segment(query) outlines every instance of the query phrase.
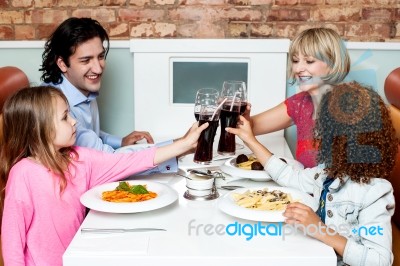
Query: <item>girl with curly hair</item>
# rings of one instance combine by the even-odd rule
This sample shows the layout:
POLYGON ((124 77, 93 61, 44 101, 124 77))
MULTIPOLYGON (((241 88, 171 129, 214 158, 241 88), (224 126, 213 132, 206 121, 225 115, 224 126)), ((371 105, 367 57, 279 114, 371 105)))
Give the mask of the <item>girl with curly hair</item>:
POLYGON ((301 229, 307 234, 333 247, 338 256, 338 265, 391 265, 393 259, 392 250, 391 217, 394 212, 394 199, 392 184, 387 180, 394 166, 398 143, 389 113, 384 102, 376 92, 355 82, 336 85, 322 97, 314 132, 315 138, 318 142, 318 165, 313 168, 297 170, 283 162, 260 143, 255 137, 249 122, 241 115, 239 128, 227 128, 229 132, 238 135, 253 152, 273 180, 283 186, 293 187, 313 195, 319 204, 317 211, 299 202, 289 204, 284 212, 285 222, 301 229))

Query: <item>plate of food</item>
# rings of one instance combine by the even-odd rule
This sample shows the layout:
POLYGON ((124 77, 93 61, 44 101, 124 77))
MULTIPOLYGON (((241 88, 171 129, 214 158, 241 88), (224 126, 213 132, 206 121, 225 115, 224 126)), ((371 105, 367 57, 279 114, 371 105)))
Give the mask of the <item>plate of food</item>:
POLYGON ((86 207, 98 211, 114 213, 130 213, 143 212, 158 209, 166 206, 176 201, 178 197, 177 192, 168 186, 163 184, 146 180, 129 180, 127 181, 113 182, 97 186, 84 193, 80 198, 81 203, 86 207))
MULTIPOLYGON (((248 178, 255 181, 267 181, 271 179, 271 178, 265 170, 263 166, 257 159, 253 154, 241 154, 236 157, 234 157, 228 160, 220 167, 221 171, 234 177, 239 177, 248 178)), ((304 168, 302 164, 294 159, 290 159, 282 156, 281 160, 296 168, 300 169, 304 168)))
POLYGON ((260 187, 244 188, 240 188, 224 195, 218 202, 218 206, 221 211, 231 216, 252 221, 269 222, 283 222, 285 218, 282 215, 288 204, 292 202, 300 202, 310 207, 315 211, 318 209, 318 201, 308 194, 292 188, 273 186, 258 186, 260 187))

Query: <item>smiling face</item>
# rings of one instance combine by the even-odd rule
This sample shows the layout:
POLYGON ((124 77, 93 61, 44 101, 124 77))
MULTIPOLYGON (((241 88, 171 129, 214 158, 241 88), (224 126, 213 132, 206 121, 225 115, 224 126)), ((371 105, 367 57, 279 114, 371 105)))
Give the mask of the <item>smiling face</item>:
POLYGON ((318 93, 318 88, 322 85, 326 83, 322 80, 325 76, 329 74, 330 70, 329 66, 324 62, 311 56, 305 56, 300 53, 295 55, 291 58, 292 62, 292 71, 301 91, 306 91, 310 93, 310 94, 314 94, 318 93))
POLYGON ((90 92, 96 92, 100 91, 102 74, 105 67, 105 51, 100 38, 96 37, 77 46, 75 52, 69 58, 69 68, 60 56, 57 61, 57 65, 71 84, 72 84, 87 97, 90 92))
POLYGON ((56 97, 54 101, 55 101, 55 110, 54 121, 55 135, 53 141, 54 149, 57 150, 74 145, 76 138, 76 120, 72 118, 69 114, 68 106, 66 102, 62 99, 60 97, 56 97))

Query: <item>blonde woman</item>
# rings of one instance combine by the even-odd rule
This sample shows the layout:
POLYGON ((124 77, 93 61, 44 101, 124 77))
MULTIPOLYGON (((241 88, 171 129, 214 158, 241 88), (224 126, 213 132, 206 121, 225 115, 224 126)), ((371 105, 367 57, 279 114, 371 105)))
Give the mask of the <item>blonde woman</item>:
POLYGON ((315 155, 317 147, 314 147, 313 142, 312 130, 315 124, 316 112, 322 95, 329 90, 333 84, 337 84, 344 80, 350 69, 350 59, 346 48, 341 38, 334 30, 326 28, 312 28, 304 31, 294 38, 289 49, 288 67, 289 71, 289 82, 297 85, 300 92, 289 98, 280 104, 273 108, 256 115, 249 117, 249 112, 244 116, 251 122, 253 133, 257 135, 265 134, 287 128, 292 125, 297 125, 297 130, 296 159, 302 163, 305 167, 312 167, 316 165, 315 155))

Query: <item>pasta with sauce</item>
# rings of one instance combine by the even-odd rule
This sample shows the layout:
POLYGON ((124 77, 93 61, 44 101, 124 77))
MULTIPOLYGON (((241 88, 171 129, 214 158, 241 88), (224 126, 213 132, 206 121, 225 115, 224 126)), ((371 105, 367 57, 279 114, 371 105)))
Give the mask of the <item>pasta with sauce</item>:
POLYGON ((120 182, 119 186, 115 190, 109 191, 104 191, 102 194, 102 199, 106 201, 113 202, 139 202, 149 200, 157 197, 157 193, 150 191, 146 190, 146 185, 131 185, 127 182, 120 182))

